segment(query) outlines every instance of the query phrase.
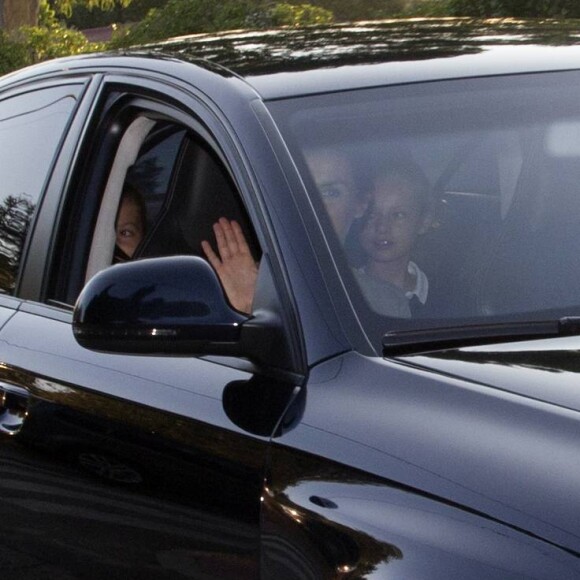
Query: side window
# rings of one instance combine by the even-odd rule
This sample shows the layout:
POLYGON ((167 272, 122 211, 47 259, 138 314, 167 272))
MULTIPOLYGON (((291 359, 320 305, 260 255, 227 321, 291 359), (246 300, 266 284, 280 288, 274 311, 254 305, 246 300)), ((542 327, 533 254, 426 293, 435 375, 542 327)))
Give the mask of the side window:
POLYGON ((171 123, 158 123, 147 137, 139 152, 134 164, 128 168, 124 182, 115 222, 116 240, 113 262, 124 261, 133 257, 140 250, 142 243, 157 222, 162 211, 166 204, 171 187, 177 161, 186 136, 186 129, 171 123))
POLYGON ((177 255, 195 255, 207 258, 202 243, 206 239, 217 253, 217 247, 213 226, 221 217, 237 221, 250 249, 246 262, 254 269, 262 254, 239 192, 213 140, 204 127, 193 118, 179 121, 172 116, 172 109, 153 103, 150 111, 143 100, 133 100, 125 95, 119 98, 115 107, 99 122, 83 165, 84 173, 77 179, 80 184, 69 197, 63 216, 52 279, 53 288, 48 291, 48 300, 55 303, 72 305, 87 280, 113 263, 144 258, 177 255))
MULTIPOLYGON (((115 262, 138 257, 137 253, 148 231, 167 202, 167 198, 171 195, 172 184, 186 130, 177 124, 164 120, 158 120, 144 111, 140 111, 130 117, 120 138, 108 172, 102 176, 92 175, 91 182, 99 181, 103 184, 93 195, 100 197, 93 238, 89 241, 90 247, 85 276, 85 281, 99 271, 115 262), (117 240, 118 220, 124 205, 122 201, 131 190, 132 206, 140 206, 130 214, 139 214, 139 238, 132 246, 130 252, 117 254, 117 240)), ((135 234, 136 219, 130 219, 131 227, 125 228, 135 234)))
POLYGON ((158 219, 152 225, 139 255, 145 257, 185 254, 205 257, 201 244, 204 239, 213 243, 214 237, 213 224, 221 217, 237 221, 240 225, 253 254, 257 258, 260 252, 254 239, 253 231, 239 194, 225 167, 208 143, 189 130, 183 141, 179 162, 174 175, 171 189, 168 193, 158 219))
POLYGON ((0 102, 0 291, 10 293, 14 291, 20 265, 20 260, 28 229, 42 193, 55 156, 80 92, 81 85, 68 85, 39 89, 1 100, 0 102))
POLYGON ((185 129, 171 123, 167 124, 162 123, 149 136, 141 148, 135 162, 128 171, 127 179, 136 189, 147 194, 147 213, 149 225, 154 222, 164 204, 165 200, 170 189, 174 168, 186 133, 185 129))
MULTIPOLYGON (((261 251, 240 194, 225 165, 212 144, 193 131, 188 130, 184 138, 172 185, 159 214, 132 258, 185 254, 196 255, 208 260, 214 269, 222 285, 225 295, 232 307, 248 314, 252 311, 257 274, 261 251)), ((122 204, 119 216, 126 215, 126 204, 122 204)), ((134 213, 137 207, 133 203, 134 213)))

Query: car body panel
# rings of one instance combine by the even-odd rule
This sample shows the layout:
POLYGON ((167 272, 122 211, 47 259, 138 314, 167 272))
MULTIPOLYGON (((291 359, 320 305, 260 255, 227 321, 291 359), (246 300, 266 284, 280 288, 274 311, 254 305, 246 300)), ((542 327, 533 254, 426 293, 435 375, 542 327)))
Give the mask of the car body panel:
MULTIPOLYGON (((28 393, 27 413, 21 430, 15 433, 7 454, 14 462, 21 444, 29 461, 35 457, 51 471, 51 488, 37 489, 28 498, 17 491, 31 475, 19 471, 14 477, 7 466, 1 481, 14 495, 3 494, 2 506, 20 506, 28 523, 34 514, 58 516, 58 533, 52 535, 43 523, 35 540, 47 554, 43 560, 57 566, 61 557, 63 570, 78 575, 75 561, 92 562, 89 578, 126 573, 133 577, 169 577, 185 563, 202 567, 220 556, 224 559, 223 577, 255 577, 258 563, 258 509, 267 437, 250 437, 228 419, 221 400, 228 385, 248 382, 253 374, 195 358, 174 359, 111 357, 81 348, 74 340, 68 323, 23 312, 17 314, 2 335, 3 360, 11 363, 2 366, 0 383, 24 388, 28 393), (93 548, 87 554, 75 531, 88 525, 95 535, 93 548), (133 546, 150 554, 145 560, 142 553, 111 551, 108 542, 133 546), (107 516, 110 500, 122 508, 116 516, 107 516), (61 504, 63 494, 65 501, 81 500, 77 511, 61 504), (109 485, 121 488, 115 501, 109 485), (91 507, 91 493, 100 498, 96 507, 91 507), (80 478, 74 467, 94 476, 80 478), (101 561, 100 553, 109 553, 111 558, 101 561), (113 538, 120 533, 125 536, 122 542, 113 538), (80 496, 76 489, 87 488, 80 496), (59 485, 70 491, 58 491, 59 485)), ((3 530, 10 535, 12 518, 1 518, 3 530)))
POLYGON ((542 339, 457 349, 450 349, 400 358, 405 361, 420 368, 434 370, 449 376, 465 379, 503 391, 509 392, 574 411, 580 412, 580 392, 577 388, 577 374, 580 368, 578 353, 579 341, 577 337, 563 337, 551 339, 542 339))
POLYGON ((403 83, 466 77, 576 69, 578 54, 576 24, 574 20, 549 21, 507 19, 483 20, 449 18, 441 19, 390 20, 267 31, 241 31, 195 34, 125 51, 124 65, 113 53, 60 59, 7 75, 4 81, 13 83, 36 74, 72 74, 97 67, 142 70, 166 70, 177 79, 187 78, 188 63, 208 71, 207 77, 217 83, 220 77, 234 86, 242 78, 266 100, 293 96, 403 83))
MULTIPOLYGON (((395 359, 377 356, 358 320, 288 147, 267 108, 268 99, 453 78, 577 69, 580 55, 574 26, 509 21, 415 20, 257 33, 236 32, 183 38, 126 52, 61 59, 9 75, 0 81, 2 95, 42 82, 82 82, 86 86, 46 185, 41 207, 31 231, 17 295, 0 297, 0 411, 0 529, 5 540, 0 550, 3 569, 21 578, 332 578, 576 578, 580 576, 580 471, 578 449, 577 339, 573 337, 429 352, 395 359), (91 160, 83 157, 110 87, 124 87, 127 95, 156 101, 187 127, 203 126, 212 138, 244 201, 263 250, 264 309, 275 303, 289 345, 286 368, 237 357, 158 354, 150 357, 92 351, 81 347, 72 334, 72 305, 47 300, 58 238, 55 225, 66 219, 66 203, 76 192, 79 174, 91 160)), ((264 313, 255 313, 257 333, 264 313)))
POLYGON ((387 578, 392 576, 436 578, 461 577, 506 578, 576 577, 578 573, 577 555, 543 541, 529 533, 491 517, 413 490, 400 487, 397 483, 346 468, 341 464, 325 463, 308 454, 304 456, 276 446, 273 455, 272 470, 263 511, 263 541, 265 578, 336 578, 342 575, 371 578, 387 578), (304 476, 296 479, 296 470, 304 476))
POLYGON ((530 530, 536 536, 573 550, 578 532, 575 512, 569 508, 577 503, 578 471, 576 455, 578 420, 577 412, 466 381, 444 377, 435 382, 431 374, 421 369, 414 370, 393 361, 369 361, 354 355, 346 355, 311 374, 304 416, 298 427, 286 436, 286 445, 313 453, 318 448, 329 449, 326 456, 339 464, 344 464, 348 455, 351 467, 406 485, 409 490, 426 491, 447 502, 452 502, 519 529, 530 530), (352 405, 352 387, 355 383, 357 414, 346 424, 339 420, 352 405), (551 492, 544 497, 547 487, 551 492))

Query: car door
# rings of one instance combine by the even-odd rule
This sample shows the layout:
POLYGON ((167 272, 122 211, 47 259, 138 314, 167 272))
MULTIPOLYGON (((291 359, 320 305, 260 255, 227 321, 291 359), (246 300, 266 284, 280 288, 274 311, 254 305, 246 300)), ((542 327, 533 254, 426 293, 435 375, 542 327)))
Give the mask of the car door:
MULTIPOLYGON (((264 376, 250 361, 234 358, 113 355, 84 349, 75 341, 71 328, 73 303, 87 276, 111 263, 106 222, 114 219, 121 183, 129 170, 153 157, 162 167, 165 185, 150 194, 151 234, 143 246, 143 255, 164 255, 168 250, 158 241, 175 230, 166 224, 176 200, 196 193, 190 187, 201 176, 191 174, 188 153, 193 147, 238 195, 218 139, 202 126, 203 106, 176 109, 171 103, 184 96, 154 80, 105 79, 94 98, 94 116, 87 119, 82 133, 91 137, 75 145, 77 162, 66 175, 65 198, 47 201, 29 244, 29 261, 44 256, 36 273, 28 268, 9 305, 1 337, 0 400, 4 422, 9 426, 0 440, 3 459, 0 465, 0 527, 9 571, 22 577, 147 578, 204 577, 253 578, 258 576, 260 504, 268 439, 299 382, 294 376, 273 372, 264 376), (255 428, 239 420, 240 392, 247 408, 259 410, 255 428), (169 127, 173 139, 171 148, 160 134, 169 127), (49 229, 52 220, 59 229, 49 229)), ((238 199, 238 211, 245 205, 238 199)))

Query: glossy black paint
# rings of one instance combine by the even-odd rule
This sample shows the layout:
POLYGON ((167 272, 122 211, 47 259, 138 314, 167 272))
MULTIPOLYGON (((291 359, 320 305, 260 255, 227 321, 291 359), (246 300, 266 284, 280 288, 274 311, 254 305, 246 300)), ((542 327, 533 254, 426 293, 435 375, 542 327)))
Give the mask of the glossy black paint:
POLYGON ((228 305, 216 275, 207 262, 197 257, 180 256, 136 261, 118 265, 101 272, 91 279, 77 300, 73 322, 73 331, 78 342, 88 348, 113 352, 157 353, 222 354, 234 354, 241 335, 241 325, 247 318, 234 310, 228 305))
MULTIPOLYGON (((0 438, 0 560, 5 574, 22 578, 376 578, 579 578, 580 566, 578 428, 577 339, 570 337, 381 359, 366 342, 339 284, 318 266, 329 259, 301 201, 301 183, 259 95, 278 96, 445 77, 567 68, 579 54, 577 47, 558 49, 559 58, 524 52, 511 61, 502 50, 528 43, 564 45, 575 42, 573 26, 446 21, 431 23, 391 23, 261 35, 265 47, 243 60, 244 44, 257 41, 252 35, 199 36, 185 47, 179 40, 139 56, 98 56, 64 60, 12 75, 0 82, 0 90, 11 91, 48 79, 87 76, 89 88, 57 160, 33 232, 17 296, 0 298, 0 409, 12 432, 0 438), (151 348, 181 355, 145 357, 91 351, 78 345, 73 335, 71 309, 44 300, 55 226, 65 197, 74 194, 73 166, 106 75, 127 86, 166 92, 168 100, 196 111, 220 142, 261 236, 269 279, 260 286, 262 310, 242 326, 255 338, 273 321, 284 337, 275 341, 286 354, 283 365, 268 357, 185 357, 183 347, 151 348), (222 57, 229 69, 196 61, 199 56, 222 57), (193 65, 173 58, 192 50, 193 65), (296 47, 310 49, 310 56, 290 56, 296 47), (331 38, 343 51, 329 51, 331 38)), ((148 279, 154 267, 179 288, 174 305, 195 300, 208 306, 217 295, 214 277, 204 291, 180 266, 163 262, 115 267, 93 281, 79 304, 77 323, 93 322, 109 334, 100 346, 89 336, 87 345, 133 352, 133 347, 116 340, 114 331, 136 318, 149 332, 161 311, 130 310, 130 297, 113 293, 114 285, 131 285, 129 294, 146 296, 158 290, 136 281, 142 267, 148 279)), ((192 327, 180 307, 164 308, 165 292, 158 292, 168 326, 192 327)), ((221 304, 215 322, 232 321, 232 311, 221 304)), ((206 276, 195 263, 190 272, 206 276)))
MULTIPOLYGON (((395 547, 403 556, 398 559, 365 556, 358 564, 361 571, 370 566, 380 578, 396 572, 403 576, 445 578, 450 572, 459 577, 549 577, 557 568, 559 577, 572 578, 578 574, 577 519, 573 508, 578 503, 577 436, 576 412, 441 373, 435 382, 433 373, 401 362, 371 361, 353 354, 319 366, 310 376, 306 407, 301 423, 285 437, 283 448, 275 443, 274 460, 269 486, 277 503, 286 507, 285 526, 296 511, 305 528, 314 511, 332 528, 338 523, 395 547), (311 496, 333 501, 339 509, 321 509, 311 496), (289 456, 300 449, 305 455, 295 455, 299 480, 293 479, 289 456), (317 459, 321 448, 330 465, 317 459), (499 550, 498 536, 510 541, 499 550), (317 478, 327 467, 331 473, 326 477, 317 478), (352 414, 354 387, 357 413, 352 414), (348 461, 348 474, 342 470, 348 461)), ((282 530, 275 527, 271 558, 280 560, 282 530)), ((289 570, 304 556, 285 553, 289 570)), ((321 568, 323 577, 332 577, 332 569, 321 568)), ((304 540, 303 549, 309 552, 315 548, 304 540)), ((273 527, 279 518, 271 514, 273 527)))
POLYGON ((444 350, 412 356, 404 357, 409 363, 451 376, 461 376, 477 383, 497 389, 514 392, 532 399, 553 404, 564 409, 580 411, 580 393, 577 388, 577 376, 580 371, 580 340, 576 337, 563 337, 555 339, 541 339, 467 348, 444 350))
POLYGON ((327 68, 367 65, 390 62, 437 60, 477 54, 503 46, 527 46, 531 44, 561 46, 577 44, 577 22, 567 20, 538 22, 512 19, 498 20, 494 22, 469 19, 417 19, 412 22, 397 20, 355 23, 348 25, 329 25, 297 29, 292 28, 254 33, 250 31, 196 35, 164 42, 147 47, 153 54, 158 53, 198 62, 203 59, 247 77, 306 71, 327 68))
MULTIPOLYGON (((170 578, 214 572, 224 578, 258 576, 259 503, 267 438, 243 431, 226 416, 219 393, 231 383, 240 384, 253 379, 250 369, 238 370, 195 358, 170 359, 117 356, 108 364, 109 355, 93 353, 76 345, 69 324, 19 312, 3 334, 2 355, 13 364, 0 368, 0 385, 19 385, 28 392, 27 414, 19 435, 2 440, 0 470, 2 529, 8 534, 3 546, 6 561, 12 562, 10 570, 26 578, 44 574, 56 578, 76 577, 101 578, 112 575, 133 578, 170 578), (16 521, 27 521, 23 529, 16 521)), ((281 396, 290 396, 294 388, 271 380, 270 385, 281 396)))

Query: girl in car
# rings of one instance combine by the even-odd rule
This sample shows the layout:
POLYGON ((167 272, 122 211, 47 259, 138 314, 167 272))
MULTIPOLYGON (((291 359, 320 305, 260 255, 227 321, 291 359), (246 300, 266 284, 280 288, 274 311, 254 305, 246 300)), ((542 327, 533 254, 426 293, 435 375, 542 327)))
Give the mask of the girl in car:
POLYGON ((146 228, 146 206, 144 202, 143 197, 139 191, 129 183, 125 183, 121 197, 115 225, 116 244, 113 259, 113 263, 125 262, 132 259, 135 252, 144 237, 146 228))

